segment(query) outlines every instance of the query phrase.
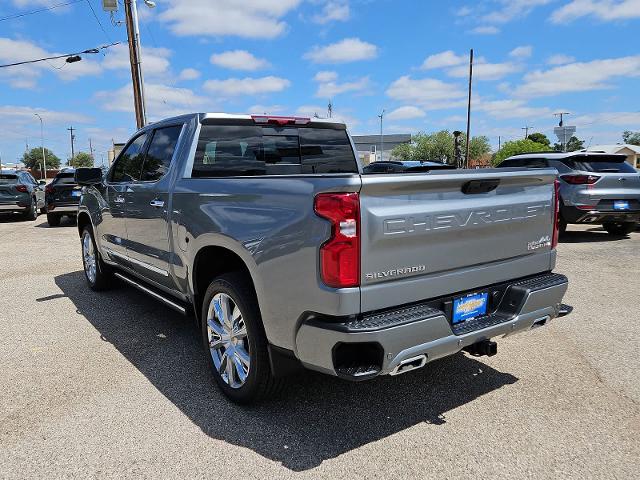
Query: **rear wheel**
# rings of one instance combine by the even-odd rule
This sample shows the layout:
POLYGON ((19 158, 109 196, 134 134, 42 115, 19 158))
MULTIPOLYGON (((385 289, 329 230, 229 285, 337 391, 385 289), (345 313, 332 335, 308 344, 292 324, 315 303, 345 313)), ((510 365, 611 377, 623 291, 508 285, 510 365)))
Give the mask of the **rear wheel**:
POLYGON ((25 220, 32 220, 30 221, 36 220, 38 216, 37 203, 36 199, 34 198, 33 198, 29 207, 24 213, 23 215, 25 220))
POLYGON ((47 214, 47 220, 49 225, 53 227, 56 227, 60 225, 61 220, 61 216, 56 214, 47 214))
POLYGON ((636 230, 638 223, 636 222, 608 222, 603 224, 603 228, 611 235, 618 236, 624 236, 629 234, 636 230))
POLYGON ((567 229, 567 222, 560 214, 558 222, 559 226, 559 233, 560 235, 564 235, 566 233, 567 229))
POLYGON ((100 291, 109 288, 112 278, 111 273, 107 265, 101 259, 96 247, 92 231, 89 227, 85 227, 82 234, 81 241, 83 262, 85 277, 90 288, 95 291, 100 291))
POLYGON ((267 348, 267 340, 263 328, 255 294, 245 276, 238 273, 223 274, 211 282, 205 294, 202 310, 202 336, 208 362, 215 380, 219 387, 228 398, 237 403, 244 404, 255 403, 276 393, 282 385, 282 381, 273 377, 270 366, 267 348))

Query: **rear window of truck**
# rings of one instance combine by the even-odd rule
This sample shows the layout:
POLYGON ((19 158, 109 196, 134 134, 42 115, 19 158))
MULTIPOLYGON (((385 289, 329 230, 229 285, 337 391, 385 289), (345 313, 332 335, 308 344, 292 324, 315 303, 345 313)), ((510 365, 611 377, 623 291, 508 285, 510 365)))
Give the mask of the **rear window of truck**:
POLYGON ((589 155, 572 158, 567 158, 562 160, 563 163, 575 170, 600 173, 638 173, 635 169, 621 157, 611 156, 587 156, 589 155))
POLYGON ((202 125, 192 173, 192 178, 207 178, 245 176, 327 174, 347 174, 358 173, 357 163, 346 130, 307 127, 251 126, 240 125, 236 126, 202 125))

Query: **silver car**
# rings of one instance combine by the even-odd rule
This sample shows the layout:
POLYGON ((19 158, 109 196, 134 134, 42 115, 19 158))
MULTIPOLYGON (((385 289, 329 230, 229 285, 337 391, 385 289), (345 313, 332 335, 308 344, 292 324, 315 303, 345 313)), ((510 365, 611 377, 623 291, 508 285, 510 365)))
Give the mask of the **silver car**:
POLYGON ((640 220, 640 173, 626 161, 626 156, 581 151, 564 153, 532 153, 513 156, 502 162, 498 167, 555 168, 559 171, 560 209, 560 228, 563 233, 569 224, 601 224, 608 233, 618 236, 629 234, 636 229, 640 220))

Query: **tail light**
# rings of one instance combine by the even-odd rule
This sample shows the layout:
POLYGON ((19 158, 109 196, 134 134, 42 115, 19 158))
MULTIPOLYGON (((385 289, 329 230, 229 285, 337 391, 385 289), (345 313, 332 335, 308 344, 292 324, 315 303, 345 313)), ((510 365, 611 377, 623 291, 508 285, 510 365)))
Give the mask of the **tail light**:
POLYGON ((357 287, 360 283, 360 205, 358 193, 325 193, 315 196, 314 209, 317 215, 330 221, 332 225, 332 231, 331 238, 320 247, 320 268, 322 281, 329 287, 340 288, 357 287))
POLYGON ((556 179, 554 182, 554 220, 552 242, 552 249, 555 249, 557 246, 559 241, 560 217, 560 182, 556 179))
POLYGON ((596 183, 601 177, 594 175, 563 175, 559 178, 570 184, 577 185, 592 185, 596 183))
POLYGON ((45 187, 45 193, 48 194, 54 194, 55 192, 55 188, 50 184, 45 187))
POLYGON ((18 184, 20 185, 16 185, 15 188, 17 192, 26 193, 28 192, 28 188, 26 185, 18 184))
POLYGON ((310 118, 302 117, 295 117, 273 116, 256 115, 252 115, 251 117, 255 123, 261 124, 265 124, 274 123, 280 125, 286 125, 290 124, 299 125, 305 125, 311 122, 310 118))

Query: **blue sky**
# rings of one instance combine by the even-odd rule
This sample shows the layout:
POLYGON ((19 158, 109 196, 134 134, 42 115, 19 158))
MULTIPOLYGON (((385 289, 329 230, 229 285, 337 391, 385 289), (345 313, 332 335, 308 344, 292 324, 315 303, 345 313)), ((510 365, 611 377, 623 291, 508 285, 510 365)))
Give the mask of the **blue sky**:
MULTIPOLYGON (((593 144, 620 142, 623 129, 640 130, 640 0, 488 0, 472 1, 378 0, 160 0, 152 11, 139 2, 148 113, 150 120, 190 111, 213 111, 308 115, 325 113, 329 99, 333 101, 335 116, 345 119, 352 133, 376 133, 379 129, 378 114, 385 108, 385 133, 465 129, 468 49, 475 48, 476 62, 472 135, 487 135, 493 143, 522 137, 524 125, 552 136, 555 111, 573 112, 567 122, 578 126, 578 136, 593 144)), ((64 159, 70 154, 68 126, 76 128, 76 150, 88 150, 89 137, 94 143, 98 164, 112 141, 125 141, 135 129, 127 48, 124 44, 66 66, 62 60, 28 66, 0 69, 0 153, 4 162, 13 162, 29 146, 40 145, 40 125, 34 113, 41 113, 45 123, 45 143, 64 159)), ((115 26, 98 0, 83 0, 49 11, 0 21, 0 64, 87 49, 127 38, 124 26, 115 26), (102 30, 87 3, 93 6, 106 33, 102 30)), ((62 3, 74 0, 0 0, 0 18, 62 3)), ((120 11, 113 20, 123 20, 120 11)))

